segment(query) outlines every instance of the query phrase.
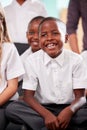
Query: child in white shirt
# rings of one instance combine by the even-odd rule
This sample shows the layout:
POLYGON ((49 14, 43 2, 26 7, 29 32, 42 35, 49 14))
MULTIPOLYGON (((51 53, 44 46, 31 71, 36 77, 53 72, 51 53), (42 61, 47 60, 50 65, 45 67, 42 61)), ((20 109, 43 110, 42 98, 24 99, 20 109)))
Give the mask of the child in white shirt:
POLYGON ((29 46, 29 47, 21 56, 22 61, 24 64, 25 59, 31 54, 41 49, 39 45, 39 36, 38 29, 40 22, 45 18, 42 16, 37 16, 33 18, 28 24, 26 35, 29 46))
MULTIPOLYGON (((25 60, 25 58, 26 60, 28 56, 37 51, 41 49, 39 45, 39 36, 38 29, 40 22, 45 18, 42 16, 37 16, 33 18, 28 24, 26 35, 29 46, 29 48, 20 56, 23 64, 24 64, 25 60)), ((18 93, 19 91, 20 99, 24 98, 23 97, 23 89, 21 89, 22 85, 22 78, 24 77, 21 77, 21 81, 19 82, 19 86, 18 93)))
POLYGON ((11 43, 10 37, 9 37, 6 24, 4 11, 0 5, 0 130, 4 130, 7 122, 6 123, 5 110, 8 104, 15 100, 18 100, 18 95, 17 91, 18 87, 18 80, 19 76, 23 75, 24 73, 24 69, 22 64, 18 53, 16 48, 13 43, 11 43))
POLYGON ((67 37, 65 24, 61 21, 55 18, 51 17, 47 17, 40 23, 39 28, 39 42, 41 49, 41 50, 31 55, 26 59, 25 64, 24 63, 26 73, 25 74, 23 80, 24 97, 24 101, 20 101, 10 104, 6 110, 6 114, 9 120, 12 120, 18 122, 23 122, 29 126, 34 130, 42 130, 40 129, 49 130, 65 130, 71 124, 72 124, 72 128, 76 123, 80 128, 80 125, 84 126, 84 122, 85 124, 87 120, 87 109, 83 107, 82 106, 86 103, 85 92, 85 88, 87 85, 87 74, 84 67, 83 60, 81 56, 69 50, 65 50, 63 47, 63 43, 65 42, 67 37))

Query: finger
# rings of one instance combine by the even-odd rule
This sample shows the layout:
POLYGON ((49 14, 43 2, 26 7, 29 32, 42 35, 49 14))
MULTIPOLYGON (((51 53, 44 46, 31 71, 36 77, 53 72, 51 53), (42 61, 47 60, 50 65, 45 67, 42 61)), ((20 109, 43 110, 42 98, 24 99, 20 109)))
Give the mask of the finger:
POLYGON ((47 127, 48 130, 52 130, 52 124, 48 124, 47 127))
POLYGON ((62 122, 64 123, 61 123, 61 128, 64 129, 67 127, 67 123, 66 122, 62 122))

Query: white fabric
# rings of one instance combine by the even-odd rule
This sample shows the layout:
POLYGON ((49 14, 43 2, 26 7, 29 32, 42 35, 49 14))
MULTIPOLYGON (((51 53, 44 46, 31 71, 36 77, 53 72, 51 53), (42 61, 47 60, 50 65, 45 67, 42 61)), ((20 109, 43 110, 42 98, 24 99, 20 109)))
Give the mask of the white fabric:
POLYGON ((36 92, 35 96, 40 103, 54 103, 58 104, 69 103, 73 100, 74 96, 73 93, 73 89, 85 88, 87 85, 87 74, 85 71, 84 65, 81 56, 73 52, 68 50, 64 50, 57 58, 53 59, 48 56, 43 50, 41 50, 31 55, 26 59, 25 64, 25 68, 26 74, 24 75, 23 84, 23 89, 32 90, 36 90, 36 92))
POLYGON ((58 21, 60 22, 57 22, 59 31, 61 35, 61 39, 64 44, 65 41, 65 35, 67 34, 66 31, 66 27, 65 23, 62 22, 62 21, 58 21))
MULTIPOLYGON (((9 43, 3 43, 2 48, 2 53, 3 51, 2 55, 1 70, 1 74, 2 78, 0 84, 0 93, 4 92, 3 91, 7 86, 7 80, 9 80, 20 76, 24 74, 24 69, 21 61, 17 51, 14 45, 15 44, 9 43)), ((18 99, 18 93, 16 93, 11 99, 11 100, 15 100, 18 99)))
POLYGON ((87 68, 87 51, 86 50, 82 52, 81 55, 83 58, 84 62, 87 68))
POLYGON ((24 63, 28 56, 33 53, 31 49, 31 47, 30 47, 19 57, 21 57, 22 63, 24 63))
POLYGON ((72 105, 71 105, 70 109, 71 107, 72 112, 76 112, 76 110, 77 110, 83 106, 86 102, 86 100, 85 95, 83 98, 82 96, 79 100, 79 101, 72 105))
MULTIPOLYGON (((20 57, 23 64, 24 66, 24 63, 28 56, 33 53, 31 49, 31 47, 29 47, 20 57)), ((19 81, 23 80, 23 75, 22 75, 19 80, 19 81)))
POLYGON ((47 16, 47 12, 44 5, 38 0, 33 0, 35 1, 29 0, 27 0, 21 5, 20 6, 16 0, 13 0, 11 4, 4 8, 5 10, 7 24, 10 35, 13 41, 13 42, 26 43, 27 43, 26 33, 28 24, 30 20, 34 17, 38 16, 39 15, 43 16, 47 16))
MULTIPOLYGON (((86 68, 85 71, 87 71, 87 50, 86 50, 82 52, 81 51, 81 55, 83 59, 83 61, 84 63, 86 68)), ((87 85, 86 88, 87 90, 87 85)))

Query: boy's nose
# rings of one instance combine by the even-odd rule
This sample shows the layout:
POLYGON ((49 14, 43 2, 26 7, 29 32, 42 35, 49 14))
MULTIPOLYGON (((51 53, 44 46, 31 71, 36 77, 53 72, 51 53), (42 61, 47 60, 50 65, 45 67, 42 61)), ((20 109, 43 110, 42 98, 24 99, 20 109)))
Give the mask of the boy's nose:
POLYGON ((52 35, 50 34, 48 34, 47 38, 48 40, 52 39, 52 35))
POLYGON ((33 35, 35 36, 33 37, 38 39, 39 35, 38 37, 38 33, 36 33, 33 35))

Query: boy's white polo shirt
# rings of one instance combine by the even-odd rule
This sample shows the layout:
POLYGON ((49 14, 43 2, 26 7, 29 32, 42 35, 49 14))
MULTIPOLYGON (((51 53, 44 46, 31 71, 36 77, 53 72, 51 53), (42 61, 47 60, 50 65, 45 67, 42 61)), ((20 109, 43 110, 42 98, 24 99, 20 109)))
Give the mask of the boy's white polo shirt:
POLYGON ((29 55, 33 53, 31 49, 31 47, 29 47, 20 57, 22 61, 22 63, 24 63, 26 59, 29 55))
POLYGON ((26 59, 25 64, 25 69, 26 73, 24 76, 23 89, 31 90, 35 90, 36 91, 35 96, 38 101, 43 104, 55 103, 56 104, 65 104, 71 103, 74 97, 73 93, 73 89, 86 88, 87 84, 87 75, 85 71, 84 65, 81 56, 71 51, 67 50, 63 50, 63 51, 57 58, 53 59, 48 56, 43 50, 41 50, 31 55, 26 59))
MULTIPOLYGON (((1 69, 1 76, 0 89, 0 93, 2 93, 7 86, 7 80, 13 79, 14 78, 19 77, 25 73, 23 72, 25 72, 21 61, 16 48, 14 45, 15 44, 9 43, 3 43, 2 46, 2 54, 1 69)), ((18 93, 16 93, 11 99, 11 100, 15 100, 18 99, 18 93)))
POLYGON ((86 50, 82 52, 81 55, 82 56, 86 66, 87 66, 87 50, 86 50))

